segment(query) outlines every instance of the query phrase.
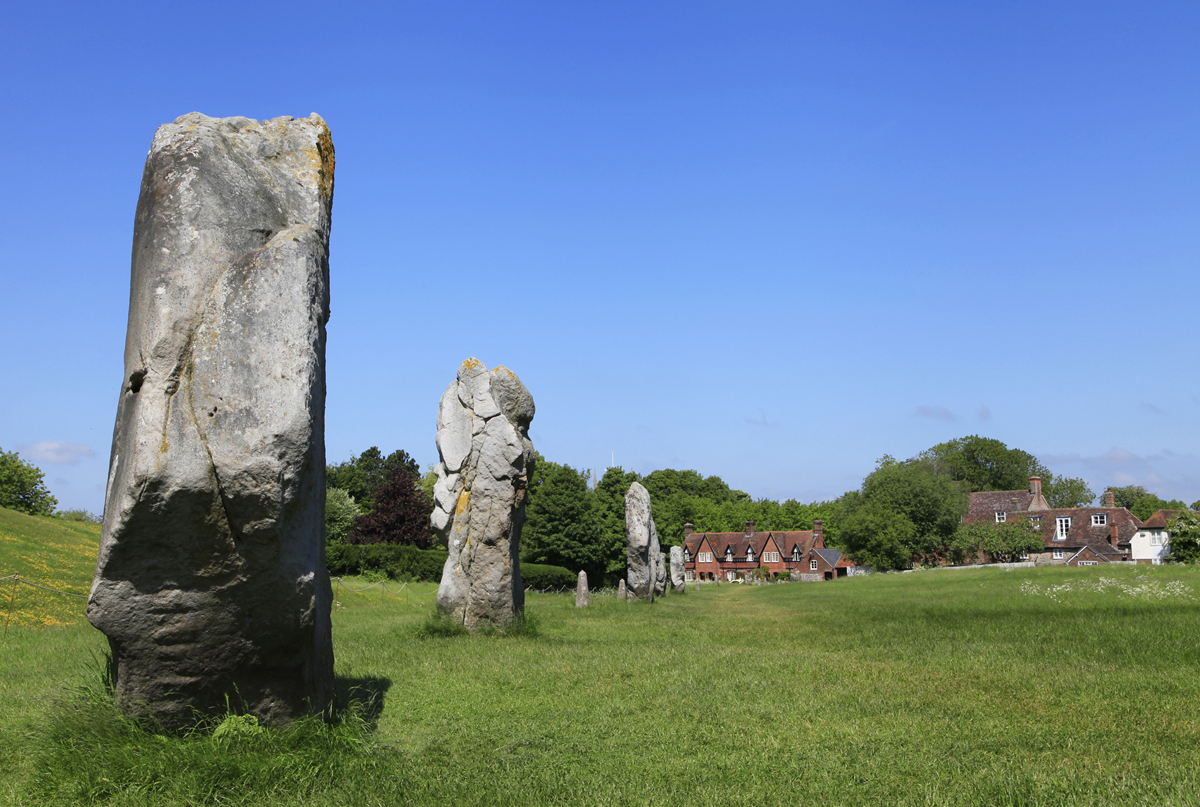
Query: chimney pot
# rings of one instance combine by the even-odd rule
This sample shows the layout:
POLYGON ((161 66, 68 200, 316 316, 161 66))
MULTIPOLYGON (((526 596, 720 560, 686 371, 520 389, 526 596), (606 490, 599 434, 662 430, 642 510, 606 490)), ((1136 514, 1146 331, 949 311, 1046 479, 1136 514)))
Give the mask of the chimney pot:
POLYGON ((1104 507, 1111 508, 1115 508, 1115 495, 1112 489, 1108 488, 1105 492, 1103 502, 1104 500, 1104 507))
POLYGON ((683 527, 683 533, 685 538, 691 534, 694 530, 694 525, 690 523, 685 523, 683 527))
POLYGON ((745 534, 748 536, 752 536, 754 533, 755 521, 745 521, 745 534))

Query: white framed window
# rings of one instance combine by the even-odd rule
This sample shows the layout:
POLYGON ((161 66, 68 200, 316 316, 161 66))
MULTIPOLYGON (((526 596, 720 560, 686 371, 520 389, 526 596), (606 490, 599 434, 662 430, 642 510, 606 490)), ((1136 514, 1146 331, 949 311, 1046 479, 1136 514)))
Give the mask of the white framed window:
POLYGON ((747 549, 746 560, 748 562, 754 562, 754 553, 752 549, 747 549))
POLYGON ((1007 511, 995 511, 995 519, 996 523, 1002 523, 1006 522, 1007 515, 1007 511))
POLYGON ((810 570, 814 571, 818 569, 818 561, 815 559, 810 559, 810 570))
POLYGON ((780 553, 776 552, 767 552, 764 556, 764 562, 780 562, 780 553))
POLYGON ((1162 533, 1156 530, 1152 530, 1150 533, 1150 544, 1153 546, 1161 546, 1163 542, 1162 533))
POLYGON ((1056 560, 1060 560, 1064 558, 1064 551, 1060 549, 1055 549, 1057 550, 1053 550, 1052 558, 1056 560))
POLYGON ((686 563, 690 562, 691 559, 689 550, 685 548, 683 553, 684 557, 684 562, 686 563))
POLYGON ((1071 526, 1071 517, 1058 517, 1056 520, 1056 527, 1055 540, 1066 540, 1071 526))
POLYGON ((797 545, 793 550, 792 555, 793 561, 800 561, 800 551, 797 545))
POLYGON ((688 569, 685 573, 685 580, 691 583, 694 579, 694 572, 688 569))
POLYGON ((1107 526, 1107 514, 1103 513, 1099 514, 1093 514, 1091 517, 1091 526, 1107 526))
POLYGON ((733 554, 731 548, 727 548, 725 555, 725 559, 728 563, 733 561, 733 554))

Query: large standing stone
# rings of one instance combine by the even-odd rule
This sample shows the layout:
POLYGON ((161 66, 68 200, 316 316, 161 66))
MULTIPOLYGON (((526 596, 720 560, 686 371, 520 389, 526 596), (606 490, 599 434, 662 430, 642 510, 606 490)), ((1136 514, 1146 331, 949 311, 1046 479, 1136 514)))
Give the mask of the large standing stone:
POLYGON ((687 591, 684 562, 683 547, 679 546, 674 546, 670 548, 670 577, 671 589, 673 592, 684 593, 687 591))
POLYGON ((658 577, 657 567, 660 563, 660 546, 651 510, 651 501, 647 491, 639 482, 633 482, 625 496, 627 551, 627 574, 628 590, 632 596, 652 602, 655 597, 656 581, 658 577))
POLYGON ((87 617, 110 641, 118 698, 126 708, 174 729, 229 706, 276 725, 309 712, 328 712, 333 692, 330 585, 324 555, 325 458, 324 454, 325 326, 328 315, 328 249, 335 155, 328 128, 319 116, 254 121, 246 118, 213 119, 193 112, 157 129, 146 161, 135 219, 130 306, 122 388, 116 417, 99 554, 87 617))
POLYGON ((581 570, 578 576, 575 603, 577 608, 588 607, 590 602, 590 595, 586 573, 585 571, 581 570))
POLYGON ((668 565, 667 554, 661 551, 657 554, 654 572, 654 585, 656 597, 664 596, 667 592, 668 584, 668 565))
POLYGON ((514 620, 525 604, 519 565, 519 540, 535 454, 527 432, 535 411, 533 398, 514 373, 502 366, 490 371, 477 359, 469 358, 460 365, 457 377, 442 397, 438 412, 436 440, 441 460, 435 468, 433 527, 447 544, 449 552, 436 599, 438 607, 473 631, 482 621, 504 626, 514 620))

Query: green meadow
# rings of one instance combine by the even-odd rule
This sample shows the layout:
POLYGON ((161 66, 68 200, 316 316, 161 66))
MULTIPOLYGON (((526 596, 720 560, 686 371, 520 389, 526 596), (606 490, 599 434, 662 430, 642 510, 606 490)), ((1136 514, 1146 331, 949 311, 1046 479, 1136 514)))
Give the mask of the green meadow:
MULTIPOLYGON (((647 604, 618 602, 612 593, 593 593, 591 608, 575 609, 572 595, 529 595, 527 629, 518 635, 454 635, 431 621, 434 585, 389 583, 358 592, 368 582, 348 579, 335 591, 334 635, 340 700, 334 725, 308 720, 282 731, 265 731, 235 716, 183 737, 148 734, 113 710, 104 687, 105 641, 82 620, 82 601, 66 597, 75 619, 23 620, 7 630, 0 664, 0 804, 166 804, 445 805, 550 804, 1075 805, 1200 803, 1200 572, 1194 567, 934 571, 771 586, 721 585, 647 604)), ((28 547, 5 527, 0 537, 0 577, 28 547)), ((80 564, 76 580, 54 579, 86 591, 91 564, 80 564)))

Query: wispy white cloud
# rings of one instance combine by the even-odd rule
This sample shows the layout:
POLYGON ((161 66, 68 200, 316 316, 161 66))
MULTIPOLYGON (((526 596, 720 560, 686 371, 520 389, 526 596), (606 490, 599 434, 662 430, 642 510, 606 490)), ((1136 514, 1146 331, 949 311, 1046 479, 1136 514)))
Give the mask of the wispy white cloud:
POLYGON ((927 406, 923 405, 916 408, 915 416, 924 417, 932 419, 948 421, 956 421, 958 417, 944 407, 938 406, 927 406))
POLYGON ((89 446, 71 443, 64 441, 42 441, 27 446, 21 447, 20 452, 24 457, 38 463, 61 464, 77 464, 82 458, 95 456, 95 452, 89 446))

